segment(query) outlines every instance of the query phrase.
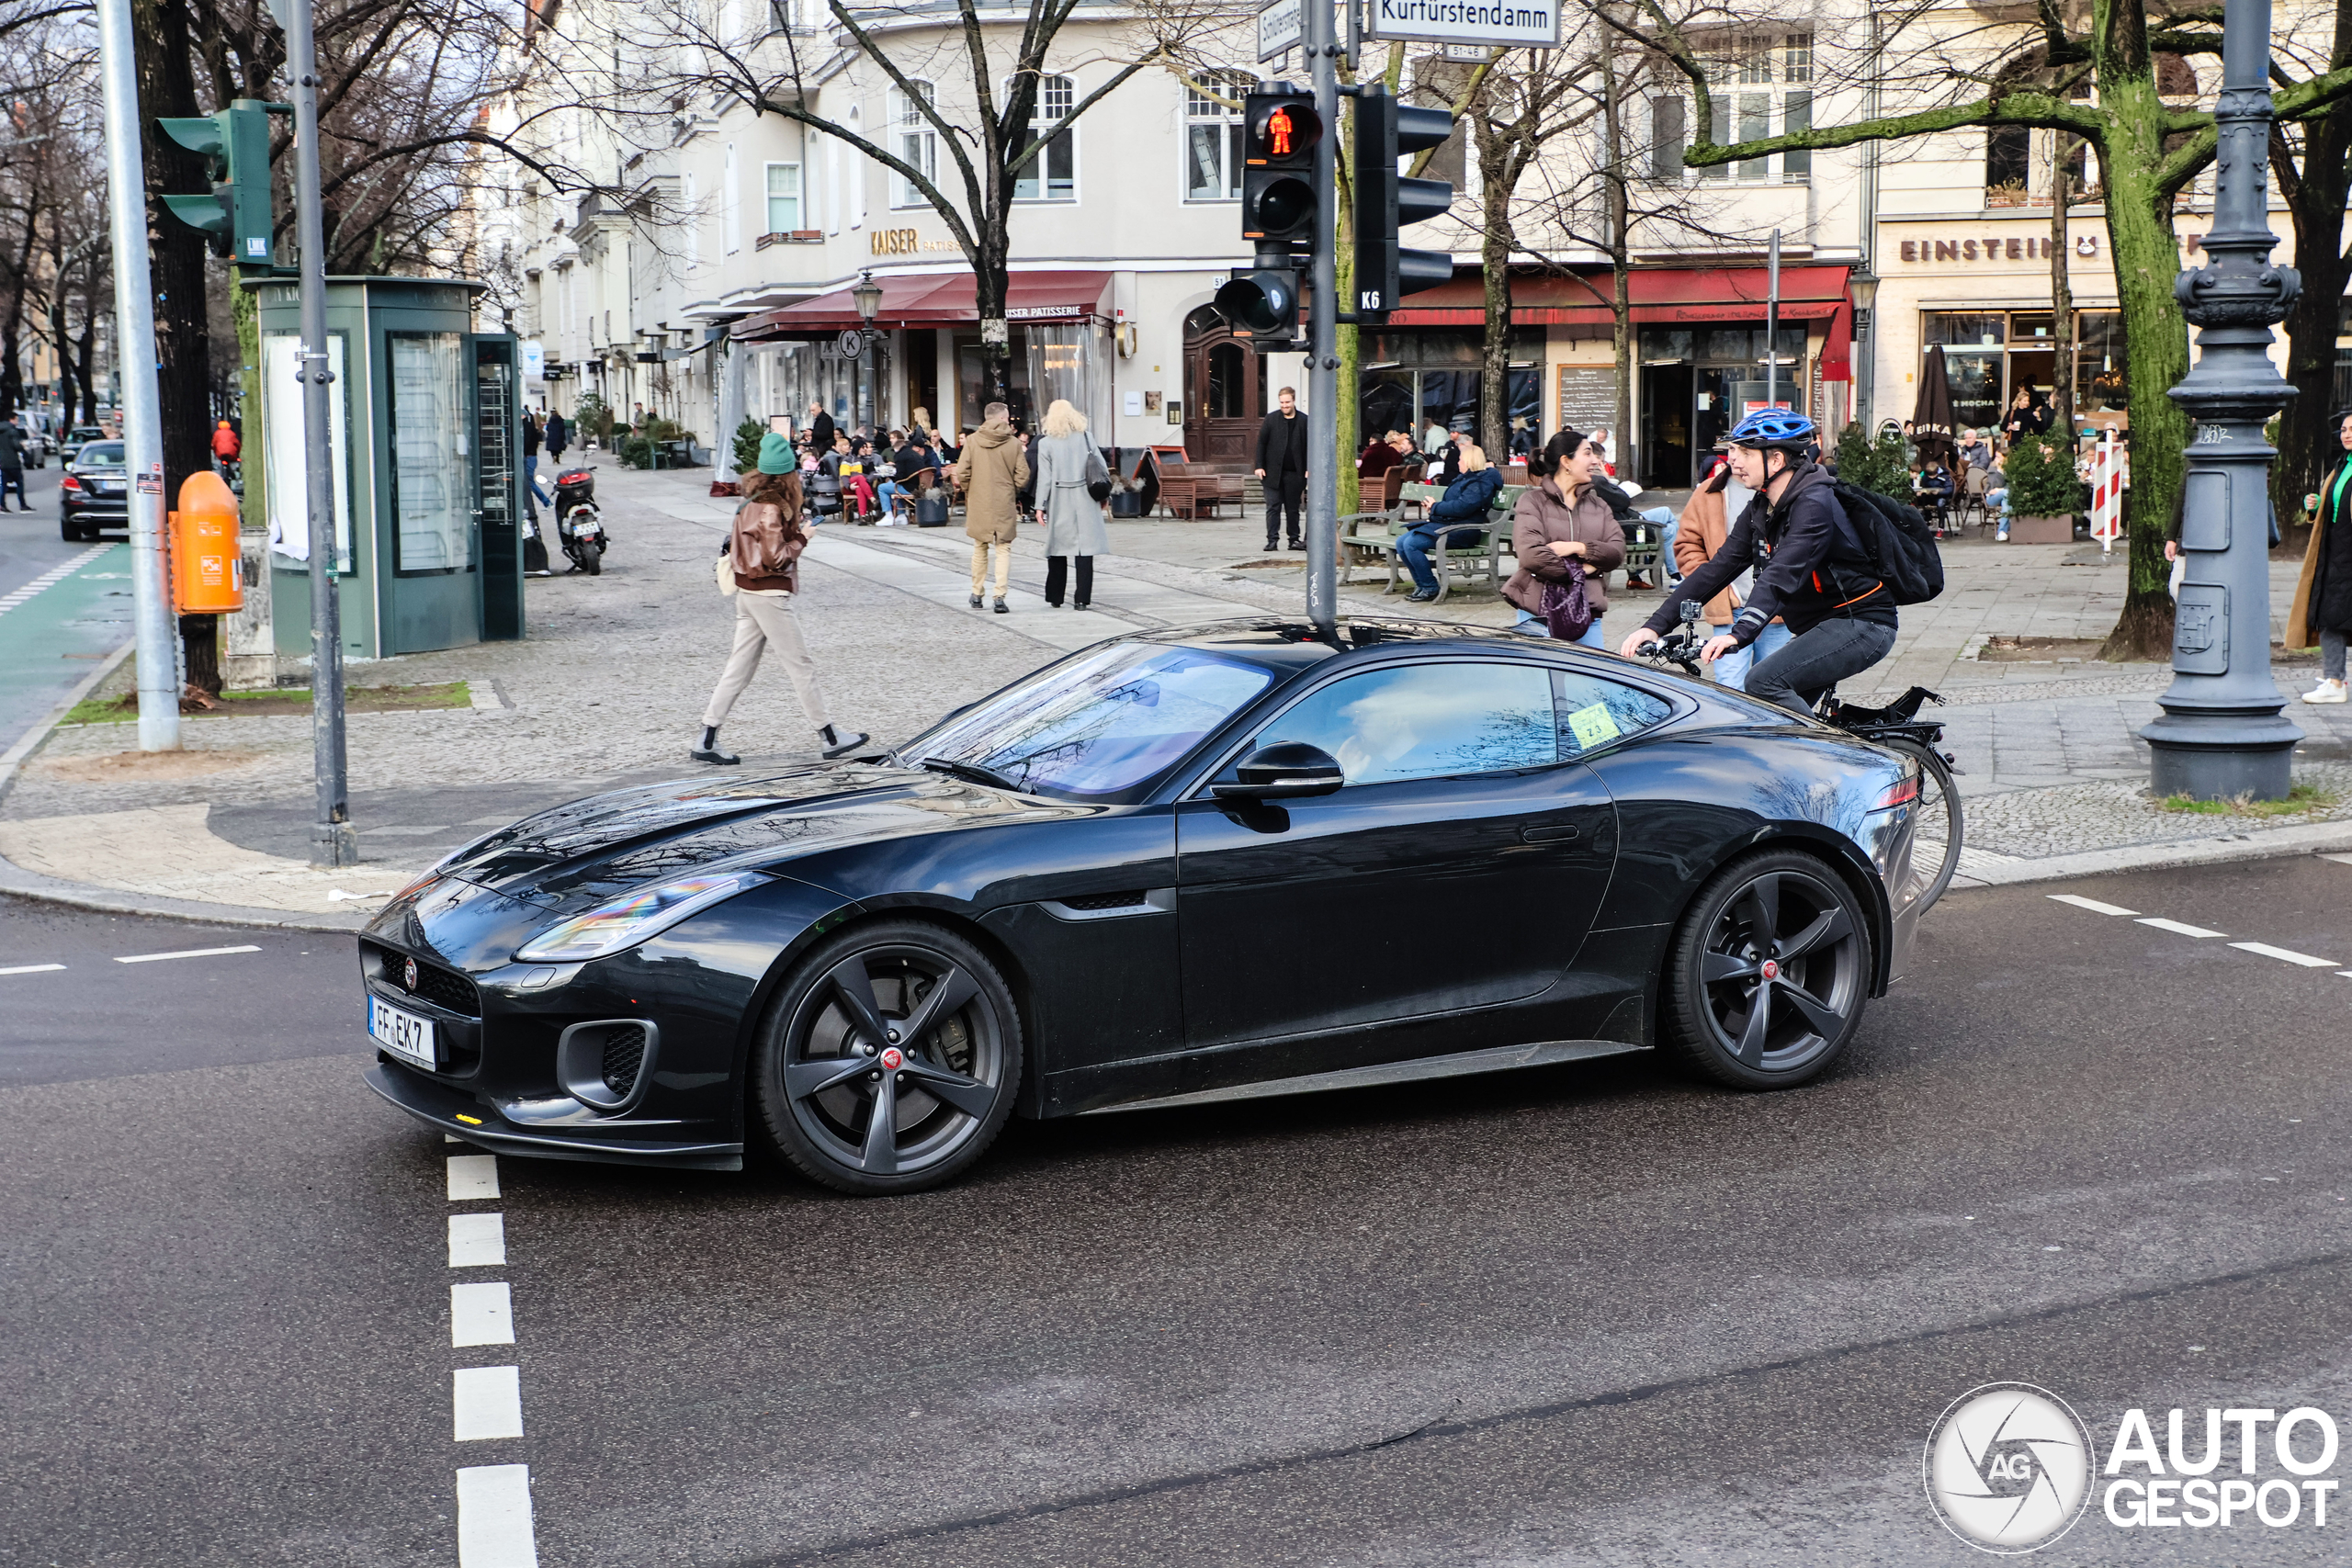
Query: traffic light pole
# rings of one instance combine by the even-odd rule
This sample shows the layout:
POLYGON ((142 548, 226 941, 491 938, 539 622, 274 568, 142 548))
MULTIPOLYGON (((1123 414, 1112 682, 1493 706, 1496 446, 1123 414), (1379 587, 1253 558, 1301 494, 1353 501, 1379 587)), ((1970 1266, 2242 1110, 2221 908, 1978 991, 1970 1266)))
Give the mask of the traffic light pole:
POLYGON ((112 251, 117 300, 116 357, 122 405, 133 590, 140 750, 150 752, 179 750, 179 649, 165 567, 164 473, 153 297, 149 263, 146 195, 129 0, 96 0, 112 251))
POLYGON ((328 387, 332 378, 324 307, 323 246, 315 52, 311 0, 281 0, 277 8, 288 32, 288 72, 293 80, 296 130, 296 199, 300 339, 298 364, 301 385, 311 612, 314 767, 318 813, 311 830, 311 864, 330 869, 355 865, 359 858, 356 833, 349 820, 342 647, 339 609, 328 387))
POLYGON ((1337 613, 1337 529, 1338 465, 1348 456, 1338 452, 1337 404, 1340 394, 1338 377, 1336 272, 1336 160, 1339 120, 1334 6, 1321 0, 1304 5, 1303 44, 1310 62, 1310 81, 1316 109, 1324 129, 1314 152, 1314 181, 1318 201, 1313 234, 1309 304, 1308 473, 1306 500, 1307 617, 1316 630, 1327 636, 1335 634, 1337 613))

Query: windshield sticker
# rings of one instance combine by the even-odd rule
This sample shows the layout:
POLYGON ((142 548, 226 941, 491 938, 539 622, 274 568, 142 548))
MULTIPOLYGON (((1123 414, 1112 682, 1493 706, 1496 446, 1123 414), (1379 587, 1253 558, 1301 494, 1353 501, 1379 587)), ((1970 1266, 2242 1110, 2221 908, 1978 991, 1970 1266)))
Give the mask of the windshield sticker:
POLYGON ((1588 750, 1617 738, 1622 732, 1604 704, 1595 704, 1569 714, 1569 725, 1580 749, 1588 750))

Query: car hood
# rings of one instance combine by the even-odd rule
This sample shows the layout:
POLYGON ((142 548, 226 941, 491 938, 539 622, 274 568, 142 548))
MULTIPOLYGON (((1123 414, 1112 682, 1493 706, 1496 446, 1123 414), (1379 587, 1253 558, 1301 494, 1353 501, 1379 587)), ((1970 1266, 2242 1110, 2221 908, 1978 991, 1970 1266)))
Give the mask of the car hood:
POLYGON ((523 819, 468 847, 445 866, 443 873, 560 914, 572 912, 636 887, 716 869, 767 868, 854 844, 956 830, 983 825, 1088 815, 1100 808, 1062 805, 903 767, 845 762, 807 765, 765 777, 713 784, 695 779, 646 786, 571 802, 523 819))

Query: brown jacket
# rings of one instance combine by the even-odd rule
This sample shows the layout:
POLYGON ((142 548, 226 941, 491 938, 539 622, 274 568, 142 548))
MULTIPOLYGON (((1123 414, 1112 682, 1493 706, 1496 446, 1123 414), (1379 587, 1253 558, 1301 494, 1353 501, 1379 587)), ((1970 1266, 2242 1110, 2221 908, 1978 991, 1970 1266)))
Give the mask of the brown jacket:
POLYGON ((999 419, 984 423, 967 438, 954 470, 954 482, 966 497, 967 536, 977 541, 1009 545, 1017 536, 1020 514, 1017 494, 1030 480, 1031 471, 1018 437, 1008 422, 999 419))
POLYGON ((1531 614, 1540 614, 1544 582, 1566 581, 1570 569, 1587 565, 1586 593, 1596 618, 1607 610, 1606 575, 1623 562, 1626 551, 1623 534, 1608 502, 1589 486, 1571 504, 1552 479, 1545 477, 1521 494, 1514 513, 1512 545, 1521 567, 1503 590, 1506 600, 1531 614), (1588 547, 1583 558, 1566 561, 1537 547, 1547 543, 1582 541, 1588 547))
MULTIPOLYGON (((1712 558, 1724 544, 1728 533, 1727 505, 1722 490, 1703 484, 1691 497, 1681 513, 1674 547, 1674 564, 1677 574, 1686 576, 1712 558)), ((1730 625, 1741 603, 1736 592, 1728 588, 1707 603, 1702 615, 1711 625, 1721 626, 1730 625)))

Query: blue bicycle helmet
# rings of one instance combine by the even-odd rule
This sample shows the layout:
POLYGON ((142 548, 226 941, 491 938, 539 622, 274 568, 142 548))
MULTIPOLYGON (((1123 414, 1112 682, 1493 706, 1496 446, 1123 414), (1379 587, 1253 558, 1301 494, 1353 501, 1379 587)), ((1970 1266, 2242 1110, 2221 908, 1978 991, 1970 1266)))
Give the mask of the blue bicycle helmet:
POLYGON ((1728 445, 1757 449, 1779 448, 1800 453, 1818 441, 1815 424, 1804 415, 1783 409, 1767 409, 1747 416, 1731 431, 1726 438, 1728 445))

